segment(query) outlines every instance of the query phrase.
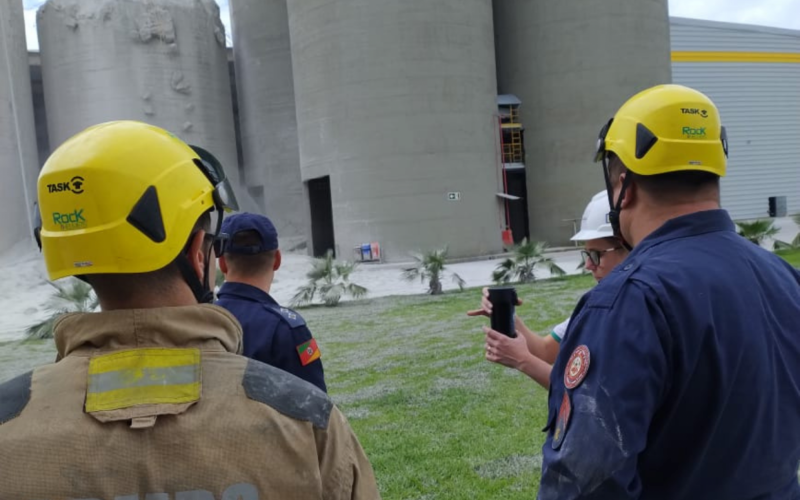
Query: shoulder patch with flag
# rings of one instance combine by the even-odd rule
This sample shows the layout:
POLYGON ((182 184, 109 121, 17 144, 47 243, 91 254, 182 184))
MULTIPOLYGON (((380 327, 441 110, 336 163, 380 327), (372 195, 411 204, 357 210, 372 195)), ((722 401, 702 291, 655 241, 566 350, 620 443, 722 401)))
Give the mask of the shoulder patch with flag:
POLYGON ((297 346, 297 351, 300 357, 301 363, 303 367, 318 359, 321 357, 321 354, 317 344, 316 340, 312 338, 308 341, 304 343, 297 346))

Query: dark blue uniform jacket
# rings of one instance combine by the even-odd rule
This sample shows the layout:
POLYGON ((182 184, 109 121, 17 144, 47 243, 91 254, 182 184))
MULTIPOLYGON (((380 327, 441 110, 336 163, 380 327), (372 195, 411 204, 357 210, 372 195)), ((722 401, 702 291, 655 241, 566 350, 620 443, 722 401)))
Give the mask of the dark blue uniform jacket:
POLYGON ((728 214, 722 210, 711 210, 672 219, 636 246, 628 258, 579 302, 552 373, 547 437, 543 450, 543 469, 539 499, 799 500, 798 467, 800 460, 800 274, 780 258, 737 235, 728 214))
POLYGON ((312 339, 312 335, 302 317, 294 311, 280 306, 270 295, 259 289, 250 285, 241 283, 225 282, 220 289, 216 304, 230 311, 241 323, 244 333, 244 356, 276 367, 293 374, 309 382, 326 391, 322 361, 318 359, 303 366, 297 348, 312 339))

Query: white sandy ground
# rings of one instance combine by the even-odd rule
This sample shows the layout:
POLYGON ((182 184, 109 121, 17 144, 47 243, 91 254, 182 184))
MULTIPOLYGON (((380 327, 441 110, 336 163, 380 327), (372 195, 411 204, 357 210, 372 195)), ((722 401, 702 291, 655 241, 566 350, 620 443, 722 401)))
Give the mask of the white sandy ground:
MULTIPOLYGON (((19 244, 0 258, 0 274, 4 282, 0 290, 0 342, 23 339, 25 328, 48 316, 45 304, 55 289, 47 282, 42 258, 33 242, 26 241, 19 244)), ((351 277, 352 281, 369 289, 368 297, 420 294, 426 292, 426 286, 418 281, 408 282, 401 279, 402 264, 361 264, 351 277)), ((305 275, 311 266, 312 259, 306 255, 290 254, 284 256, 284 264, 277 274, 272 293, 276 300, 287 305, 298 288, 307 282, 305 275)), ((499 258, 449 264, 448 269, 459 274, 465 280, 467 288, 491 284, 491 273, 500 262, 499 258)), ((569 248, 549 254, 560 267, 570 274, 575 274, 580 260, 578 249, 569 248)), ((774 220, 781 231, 775 238, 790 242, 800 230, 789 217, 774 220)), ((445 290, 455 290, 456 286, 447 275, 443 283, 445 290)), ((543 278, 549 276, 548 272, 539 270, 536 277, 543 278)), ((771 239, 763 246, 772 249, 771 239)))

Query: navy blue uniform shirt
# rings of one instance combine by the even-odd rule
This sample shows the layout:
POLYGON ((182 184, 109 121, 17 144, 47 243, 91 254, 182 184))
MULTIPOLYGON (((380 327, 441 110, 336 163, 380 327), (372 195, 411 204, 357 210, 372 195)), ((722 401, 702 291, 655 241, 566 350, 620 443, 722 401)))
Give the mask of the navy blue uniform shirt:
POLYGON ((800 274, 780 258, 739 236, 725 210, 709 210, 672 219, 636 246, 627 259, 579 301, 552 372, 548 422, 539 499, 799 500, 798 467, 800 460, 800 274))
POLYGON ((295 375, 326 391, 322 361, 317 359, 303 366, 302 356, 297 349, 313 339, 302 317, 294 311, 280 306, 271 296, 260 289, 250 285, 241 283, 225 282, 220 289, 216 305, 223 307, 232 313, 242 325, 244 334, 243 344, 245 356, 273 366, 295 375))

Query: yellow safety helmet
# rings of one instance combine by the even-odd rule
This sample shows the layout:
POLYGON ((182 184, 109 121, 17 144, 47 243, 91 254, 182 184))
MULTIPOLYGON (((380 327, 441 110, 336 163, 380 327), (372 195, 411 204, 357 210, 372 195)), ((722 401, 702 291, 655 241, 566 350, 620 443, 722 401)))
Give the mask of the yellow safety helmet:
POLYGON ((727 138, 717 107, 706 95, 694 89, 680 85, 666 84, 652 87, 631 97, 602 129, 598 140, 595 161, 603 160, 611 152, 615 153, 630 171, 644 176, 691 170, 709 172, 721 176, 725 175, 728 150, 727 138))
MULTIPOLYGON (((188 145, 166 130, 137 121, 116 121, 93 126, 69 139, 49 157, 38 178, 38 201, 36 237, 42 251, 50 279, 103 273, 116 274, 143 273, 158 270, 173 262, 182 252, 201 214, 216 209, 219 213, 218 228, 225 210, 237 210, 238 206, 222 167, 212 155, 203 149, 188 145)), ((199 281, 190 284, 197 295, 199 281)))

